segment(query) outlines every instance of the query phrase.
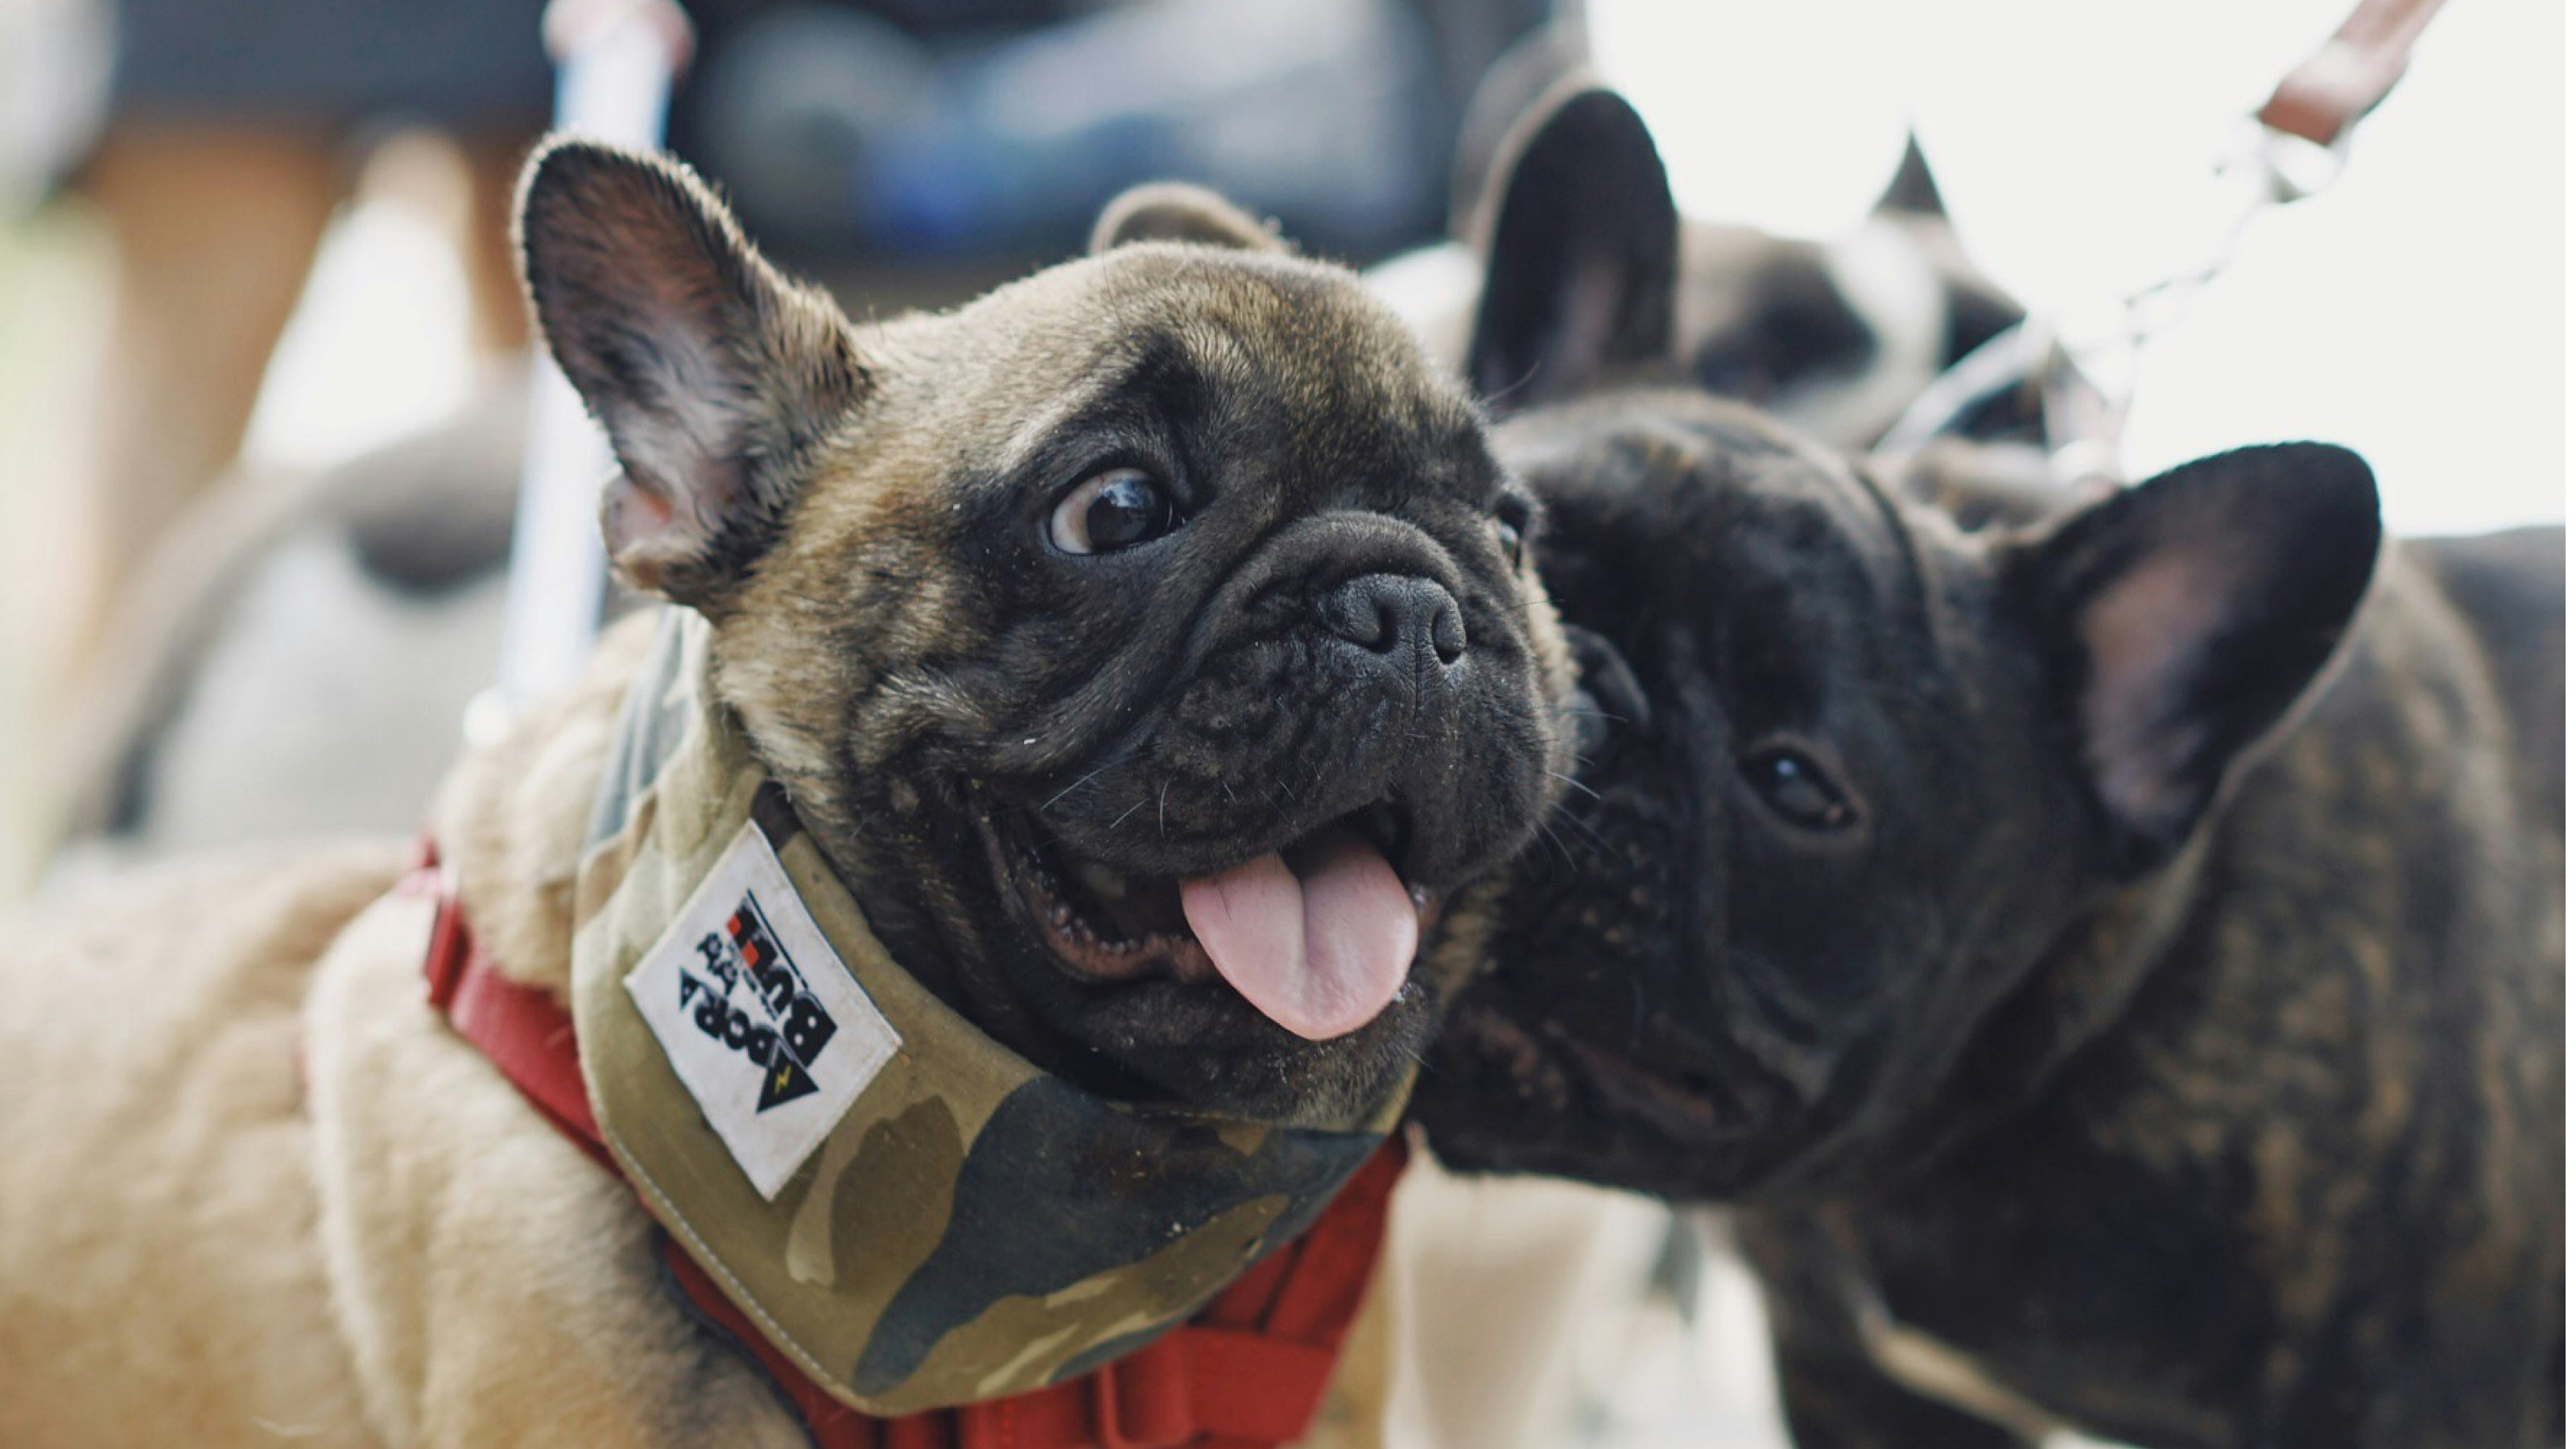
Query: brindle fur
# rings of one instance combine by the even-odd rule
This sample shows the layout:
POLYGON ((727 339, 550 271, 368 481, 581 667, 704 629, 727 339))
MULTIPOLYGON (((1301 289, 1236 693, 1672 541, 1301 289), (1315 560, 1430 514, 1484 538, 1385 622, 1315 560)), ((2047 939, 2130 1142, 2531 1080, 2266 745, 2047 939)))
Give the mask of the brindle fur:
POLYGON ((821 294, 780 280, 695 179, 675 165, 574 143, 533 162, 523 228, 532 293, 549 343, 614 440, 625 468, 603 518, 621 571, 711 618, 716 684, 899 960, 997 1037, 1045 1067, 1107 1091, 1289 1117, 1330 1116, 1381 1095, 1423 1045, 1435 1008, 1418 983, 1369 1027, 1327 1044, 1292 1038, 1219 984, 1078 981, 1056 963, 995 882, 978 817, 1025 810, 1079 854, 1135 877, 1212 874, 1390 796, 1410 820, 1397 866, 1410 882, 1444 891, 1470 937, 1483 897, 1471 883, 1532 831, 1567 760, 1556 704, 1569 667, 1533 572, 1502 541, 1496 510, 1524 506, 1488 451, 1478 411, 1346 271, 1294 258, 1255 223, 1201 192, 1161 188, 1113 212, 1094 257, 1053 268, 954 311, 853 328, 821 294), (1336 584, 1372 572, 1431 579, 1457 600, 1469 647, 1447 690, 1368 672, 1328 638, 1317 601, 1336 584), (1044 543, 1048 512, 1080 480, 1116 463, 1146 467, 1180 496, 1190 521, 1159 541, 1121 553, 1070 558, 1044 543))
MULTIPOLYGON (((1497 440, 1553 510, 1544 563, 1597 704, 1561 849, 1530 852, 1488 977, 1467 995, 1430 1062, 1416 1107, 1444 1161, 1474 1169, 1553 1172, 1741 1208, 1741 1238, 1770 1291, 1785 1405, 1801 1445, 2010 1445, 2026 1438, 1949 1401, 1977 1397, 2147 1445, 2544 1445, 2563 1434, 2563 534, 2380 546, 2367 473, 2335 449, 2250 450, 2038 522, 2026 490, 1939 489, 1985 514, 1977 531, 1738 409, 1692 394, 1627 388, 1527 414, 1497 440), (1745 767, 1782 740, 1823 760, 1858 812, 1851 830, 1801 833, 1768 814, 1745 767), (1883 1370, 1889 1324, 1938 1341, 1979 1383, 1935 1400, 1883 1370)), ((1617 379, 1637 358, 1558 358, 1551 375, 1617 379)))

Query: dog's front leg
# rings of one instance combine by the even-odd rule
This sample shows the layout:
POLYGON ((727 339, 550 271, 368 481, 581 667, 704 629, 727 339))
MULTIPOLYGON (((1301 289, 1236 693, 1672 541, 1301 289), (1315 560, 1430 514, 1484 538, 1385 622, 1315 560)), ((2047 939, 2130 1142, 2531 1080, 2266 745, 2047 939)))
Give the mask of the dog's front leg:
POLYGON ((1891 1376, 1869 1352, 1849 1294, 1850 1261, 1817 1225, 1792 1210, 1741 1213, 1736 1220, 1736 1241, 1762 1284, 1783 1413, 1797 1449, 2034 1449, 2041 1440, 1919 1392, 1891 1376))
POLYGON ((549 1125, 424 1002, 418 971, 432 909, 425 899, 395 895, 376 904, 341 936, 321 965, 306 1020, 321 1228, 337 1317, 361 1375, 368 1413, 394 1446, 590 1446, 803 1445, 805 1436, 755 1371, 695 1326, 664 1292, 648 1220, 623 1183, 599 1170, 549 1125))
POLYGON ((2032 1449, 2035 1441, 1900 1386, 1849 1344, 1811 1335, 1799 1339, 1775 1331, 1773 1349, 1783 1411, 1796 1449, 2032 1449))

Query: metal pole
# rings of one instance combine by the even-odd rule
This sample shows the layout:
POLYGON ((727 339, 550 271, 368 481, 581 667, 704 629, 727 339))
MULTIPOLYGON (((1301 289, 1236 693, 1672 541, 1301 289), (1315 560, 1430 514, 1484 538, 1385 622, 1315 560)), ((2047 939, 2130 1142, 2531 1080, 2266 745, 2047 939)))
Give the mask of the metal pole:
MULTIPOLYGON (((604 437, 540 341, 533 350, 529 432, 514 527, 496 684, 470 705, 465 725, 469 740, 496 738, 521 709, 577 678, 597 633, 608 577, 596 518, 601 485, 617 466, 604 437)), ((684 15, 667 0, 555 0, 546 13, 545 34, 559 65, 555 128, 641 149, 657 147, 664 133, 672 78, 687 53, 690 32, 684 15)))

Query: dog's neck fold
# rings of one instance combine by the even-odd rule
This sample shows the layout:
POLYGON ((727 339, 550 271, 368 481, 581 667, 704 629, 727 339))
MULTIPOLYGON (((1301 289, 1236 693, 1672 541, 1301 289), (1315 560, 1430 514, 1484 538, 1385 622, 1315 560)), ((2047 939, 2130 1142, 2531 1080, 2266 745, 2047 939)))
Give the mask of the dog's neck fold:
POLYGON ((2019 984, 1946 1061, 1937 1085, 1921 1095, 1930 1106, 1891 1126, 1872 1161, 1871 1173, 1892 1175, 1936 1162, 2035 1101, 2054 1083, 2068 1059, 2114 1024, 2149 976, 2168 956, 2201 902, 2206 863, 2215 830, 2204 828, 2173 861, 2146 877, 2107 893, 2062 930, 2019 984))

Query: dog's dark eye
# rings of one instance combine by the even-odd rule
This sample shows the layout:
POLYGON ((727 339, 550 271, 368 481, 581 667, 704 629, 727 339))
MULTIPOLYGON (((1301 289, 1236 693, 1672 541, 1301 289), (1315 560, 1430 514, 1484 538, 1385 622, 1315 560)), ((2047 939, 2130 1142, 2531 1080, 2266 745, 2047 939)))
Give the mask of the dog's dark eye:
POLYGON ((1517 569, 1523 561, 1526 532, 1530 522, 1530 505, 1518 498, 1507 495, 1498 505, 1494 525, 1497 539, 1511 565, 1517 569))
POLYGON ((1048 537, 1057 550, 1073 555, 1108 553, 1150 541, 1173 531, 1181 522, 1177 507, 1153 477, 1135 468, 1115 468, 1090 477, 1060 501, 1049 518, 1048 537))
POLYGON ((1701 388, 1722 397, 1757 402, 1767 399, 1773 389, 1769 371, 1757 359, 1737 347, 1711 346, 1701 352, 1693 364, 1701 388))
POLYGON ((1857 813, 1822 764, 1795 748, 1778 745, 1763 747, 1746 756, 1741 767, 1746 778, 1766 805, 1786 822, 1810 831, 1838 830, 1853 823, 1857 813))

